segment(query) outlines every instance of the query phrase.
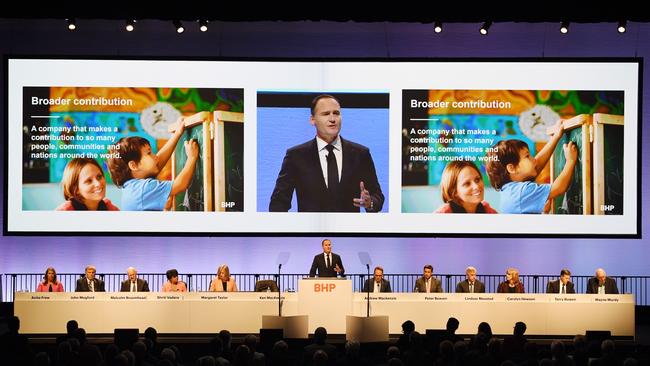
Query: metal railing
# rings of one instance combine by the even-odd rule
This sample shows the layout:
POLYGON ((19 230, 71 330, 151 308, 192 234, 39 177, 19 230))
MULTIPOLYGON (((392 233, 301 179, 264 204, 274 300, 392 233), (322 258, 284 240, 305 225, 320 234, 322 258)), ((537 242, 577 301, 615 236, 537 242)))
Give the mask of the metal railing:
MULTIPOLYGON (((13 302, 14 292, 35 292, 38 284, 43 278, 43 273, 17 273, 15 274, 0 274, 0 297, 3 302, 13 302)), ((256 282, 260 280, 275 280, 278 284, 281 291, 297 292, 299 280, 308 276, 305 274, 281 274, 278 280, 278 274, 231 274, 235 280, 239 291, 254 291, 256 282)), ((650 305, 648 290, 650 285, 650 276, 612 276, 616 281, 620 293, 630 293, 635 295, 636 304, 644 306, 650 305)), ((558 275, 520 275, 520 280, 523 284, 527 293, 544 293, 548 282, 557 279, 558 275)), ((393 292, 412 292, 416 280, 422 274, 385 274, 384 278, 390 281, 393 292)), ((187 284, 189 291, 208 291, 215 274, 179 274, 179 279, 187 284)), ((115 292, 120 291, 122 281, 127 280, 126 273, 107 273, 96 275, 105 282, 105 289, 109 292, 115 292)), ((164 273, 139 273, 138 277, 147 281, 151 291, 160 291, 167 279, 164 273)), ((444 292, 454 292, 457 283, 465 279, 465 274, 439 274, 434 276, 441 280, 444 292)), ((74 291, 77 281, 84 274, 74 273, 58 273, 57 278, 63 285, 66 292, 74 291)), ((487 293, 496 292, 498 285, 505 280, 504 275, 478 275, 477 278, 485 284, 487 293)), ((576 293, 585 293, 588 280, 593 276, 572 276, 572 281, 575 286, 576 293)), ((346 277, 352 280, 354 291, 361 291, 368 276, 364 274, 347 274, 346 277)))

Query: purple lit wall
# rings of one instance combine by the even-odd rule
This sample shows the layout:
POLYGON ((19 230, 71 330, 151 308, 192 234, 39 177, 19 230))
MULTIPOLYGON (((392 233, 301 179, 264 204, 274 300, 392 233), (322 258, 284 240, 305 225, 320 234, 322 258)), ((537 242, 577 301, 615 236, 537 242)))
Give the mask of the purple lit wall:
MULTIPOLYGON (((617 34, 614 24, 572 24, 570 34, 560 35, 557 23, 495 23, 487 37, 478 35, 478 24, 447 24, 442 34, 433 33, 432 24, 299 22, 211 23, 209 32, 201 33, 193 26, 188 26, 185 34, 177 35, 169 22, 146 20, 137 23, 136 32, 126 34, 122 21, 78 20, 78 31, 67 32, 63 20, 0 20, 0 52, 4 55, 67 55, 204 57, 395 57, 645 57, 645 72, 643 83, 643 124, 648 120, 650 81, 647 64, 650 54, 650 24, 631 23, 626 34, 617 34)), ((277 252, 290 251, 291 257, 284 269, 286 273, 306 273, 314 254, 320 250, 320 238, 235 237, 231 238, 87 237, 0 237, 0 273, 41 272, 48 266, 53 266, 60 272, 80 272, 87 263, 94 263, 100 272, 122 272, 132 264, 142 272, 161 272, 174 266, 181 272, 214 272, 218 264, 227 262, 235 273, 275 272, 277 252)), ((571 268, 575 274, 590 274, 600 265, 613 275, 650 275, 650 243, 649 239, 627 240, 599 239, 486 239, 440 238, 346 238, 333 238, 334 250, 342 255, 348 273, 366 272, 357 258, 357 252, 369 252, 375 264, 382 264, 388 273, 419 272, 425 263, 432 263, 436 273, 461 273, 468 264, 476 266, 481 273, 500 274, 509 266, 517 266, 522 273, 556 274, 563 267, 571 268)), ((648 183, 650 126, 643 126, 642 157, 642 181, 648 183)), ((642 187, 642 232, 647 237, 649 228, 650 191, 646 183, 642 187)), ((2 87, 0 102, 4 111, 5 95, 2 87)), ((2 179, 6 157, 2 156, 2 179)))

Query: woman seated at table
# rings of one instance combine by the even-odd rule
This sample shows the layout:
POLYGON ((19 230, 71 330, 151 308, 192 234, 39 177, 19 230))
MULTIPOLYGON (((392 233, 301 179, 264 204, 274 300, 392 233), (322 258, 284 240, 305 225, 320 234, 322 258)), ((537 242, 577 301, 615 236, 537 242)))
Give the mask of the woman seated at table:
POLYGON ((171 269, 166 272, 166 276, 168 280, 164 284, 162 288, 162 292, 187 292, 187 286, 183 281, 179 281, 178 276, 178 271, 175 269, 171 269))
POLYGON ((238 291, 234 278, 231 278, 229 268, 226 264, 223 264, 217 268, 217 277, 211 281, 210 288, 209 290, 215 292, 234 292, 238 291))
POLYGON ((508 268, 506 272, 506 281, 500 283, 497 289, 497 293, 526 293, 523 284, 519 280, 519 273, 518 269, 514 268, 508 268))
POLYGON ((56 272, 54 268, 48 267, 43 278, 43 281, 39 283, 36 292, 65 292, 62 283, 57 280, 56 272))

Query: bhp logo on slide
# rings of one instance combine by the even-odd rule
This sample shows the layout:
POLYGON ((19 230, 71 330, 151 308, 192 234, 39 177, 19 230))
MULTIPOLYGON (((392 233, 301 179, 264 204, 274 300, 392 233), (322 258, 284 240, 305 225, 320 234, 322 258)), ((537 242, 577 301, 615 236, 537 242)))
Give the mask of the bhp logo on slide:
POLYGON ((336 288, 336 284, 332 283, 327 283, 321 284, 315 283, 314 286, 314 292, 331 292, 336 288))

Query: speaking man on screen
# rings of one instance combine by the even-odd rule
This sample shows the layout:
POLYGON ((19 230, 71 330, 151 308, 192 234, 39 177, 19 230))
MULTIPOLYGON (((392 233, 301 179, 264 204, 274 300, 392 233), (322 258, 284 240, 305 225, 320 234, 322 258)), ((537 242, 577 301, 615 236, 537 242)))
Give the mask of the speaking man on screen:
POLYGON ((384 198, 377 176, 374 164, 368 148, 364 146, 342 138, 340 132, 342 123, 341 108, 339 101, 331 95, 322 94, 312 100, 310 123, 316 128, 316 137, 302 144, 292 147, 287 150, 270 199, 269 212, 284 212, 289 211, 294 190, 297 196, 298 212, 359 212, 362 206, 366 212, 378 212, 382 209, 384 198))
POLYGON ((335 277, 344 275, 344 268, 340 256, 332 252, 332 245, 330 239, 324 239, 322 242, 323 253, 318 254, 314 257, 309 274, 310 277, 314 277, 318 274, 319 277, 335 277))

